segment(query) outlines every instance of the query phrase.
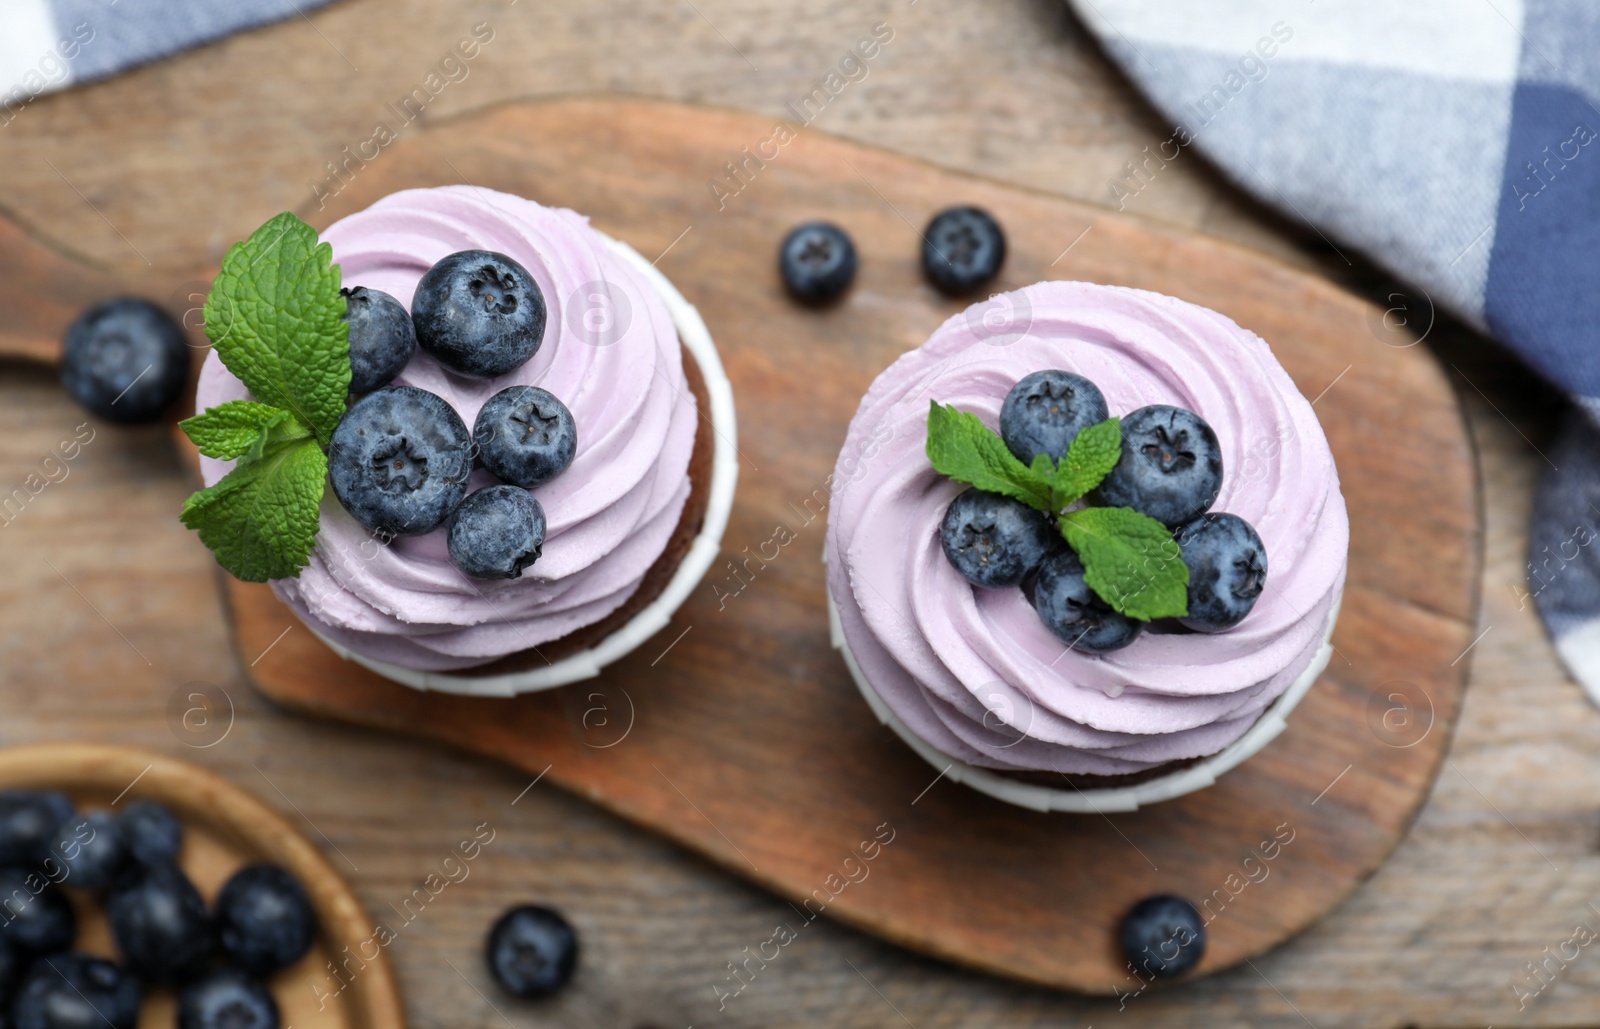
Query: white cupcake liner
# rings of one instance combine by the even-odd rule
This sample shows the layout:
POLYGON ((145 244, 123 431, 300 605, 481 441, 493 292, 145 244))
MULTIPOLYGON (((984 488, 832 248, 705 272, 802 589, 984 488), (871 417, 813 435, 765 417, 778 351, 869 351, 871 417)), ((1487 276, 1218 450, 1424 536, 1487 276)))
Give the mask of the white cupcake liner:
POLYGON ((1243 736, 1219 752, 1191 765, 1137 784, 1115 787, 1062 789, 1016 780, 996 771, 968 764, 941 752, 916 735, 883 702, 864 674, 845 640, 831 588, 827 597, 831 642, 839 650, 856 685, 879 721, 893 730, 913 751, 948 778, 1005 802, 1043 812, 1103 813, 1136 811, 1140 807, 1192 793, 1212 785, 1218 777, 1257 753, 1287 727, 1286 718, 1327 666, 1333 652, 1331 637, 1342 600, 1342 592, 1328 615, 1321 646, 1310 664, 1280 697, 1270 704, 1243 736))
POLYGON ((600 233, 602 239, 651 283, 667 306, 680 339, 700 369, 710 403, 710 417, 714 440, 709 502, 702 528, 661 595, 595 646, 540 668, 485 676, 464 675, 459 672, 417 670, 363 656, 325 637, 312 622, 306 626, 337 654, 394 681, 419 690, 478 696, 511 696, 554 688, 597 676, 603 667, 627 655, 664 628, 716 561, 731 512, 737 477, 736 418, 733 391, 713 341, 701 316, 663 274, 627 244, 600 233))

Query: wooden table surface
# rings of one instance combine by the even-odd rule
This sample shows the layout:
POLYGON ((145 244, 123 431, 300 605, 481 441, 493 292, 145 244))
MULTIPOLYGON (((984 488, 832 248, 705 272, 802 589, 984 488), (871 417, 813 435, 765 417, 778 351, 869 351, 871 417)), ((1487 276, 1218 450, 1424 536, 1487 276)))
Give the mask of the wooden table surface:
MULTIPOLYGON (((0 742, 87 739, 139 744, 205 764, 277 805, 325 849, 375 915, 390 913, 481 822, 497 833, 468 878, 435 899, 390 948, 415 1026, 597 1027, 1090 1025, 1419 1026, 1593 1025, 1600 1020, 1600 959, 1587 950, 1535 981, 1528 966, 1558 952, 1577 926, 1600 929, 1600 716, 1563 672, 1531 608, 1519 607, 1527 513, 1558 398, 1488 343, 1439 316, 1426 341, 1451 365, 1480 449, 1488 528, 1480 640, 1469 652, 1473 681, 1444 772, 1410 836, 1375 878, 1321 925, 1255 963, 1186 987, 1116 1002, 1074 998, 950 968, 829 923, 815 925, 721 1012, 710 989, 789 912, 787 905, 571 797, 486 762, 374 733, 303 721, 274 709, 244 685, 218 610, 209 556, 174 517, 190 485, 162 431, 102 428, 61 476, 0 530, 0 742), (544 1005, 512 1004, 489 985, 478 953, 486 926, 505 905, 534 898, 565 909, 587 948, 574 989, 544 1005), (197 690, 219 704, 210 726, 183 716, 197 690)), ((836 68, 852 43, 886 22, 894 37, 810 126, 1025 186, 1107 204, 1124 165, 1167 133, 1056 0, 784 5, 756 0, 686 0, 645 9, 615 0, 556 6, 525 0, 353 0, 93 86, 37 100, 0 129, 0 206, 23 224, 94 264, 172 270, 172 291, 186 288, 181 270, 209 260, 276 211, 315 208, 311 184, 328 189, 329 169, 482 22, 494 36, 423 113, 430 120, 527 95, 621 91, 752 109, 776 117, 836 68)), ((1381 299, 1392 284, 1357 258, 1353 266, 1306 226, 1265 213, 1191 155, 1167 168, 1127 210, 1254 245, 1381 299)), ((84 419, 42 368, 0 365, 0 493, 21 484, 84 419)), ((1272 904, 1270 882, 1237 903, 1272 904)), ((1426 324, 1428 300, 1414 291, 1406 300, 1426 324)))

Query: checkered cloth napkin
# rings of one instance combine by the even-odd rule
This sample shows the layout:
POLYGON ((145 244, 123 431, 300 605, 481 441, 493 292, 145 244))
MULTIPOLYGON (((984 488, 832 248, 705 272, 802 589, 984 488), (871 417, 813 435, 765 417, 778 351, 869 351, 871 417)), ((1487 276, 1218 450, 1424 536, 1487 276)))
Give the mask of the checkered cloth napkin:
POLYGON ((293 16, 325 5, 331 0, 0 0, 0 125, 9 124, 36 96, 115 73, 260 24, 293 16))
POLYGON ((1418 309, 1433 303, 1505 344, 1576 401, 1558 438, 1541 452, 1546 468, 1535 501, 1526 583, 1511 584, 1520 604, 1536 606, 1571 674, 1600 702, 1600 225, 1600 2, 1580 0, 1067 0, 1116 62, 1175 126, 1174 135, 1109 185, 1111 204, 1137 211, 1137 193, 1159 185, 1163 166, 1192 146, 1256 196, 1380 264, 1406 283, 1418 309))

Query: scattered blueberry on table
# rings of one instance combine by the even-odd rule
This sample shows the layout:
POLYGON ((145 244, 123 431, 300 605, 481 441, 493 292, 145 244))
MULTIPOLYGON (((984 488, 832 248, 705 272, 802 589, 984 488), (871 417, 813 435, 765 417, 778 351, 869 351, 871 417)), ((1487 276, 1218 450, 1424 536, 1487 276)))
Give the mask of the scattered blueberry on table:
POLYGON ((1174 978, 1183 974, 1199 963, 1206 948, 1206 927, 1199 913, 1188 900, 1174 895, 1162 894, 1147 898, 1137 903, 1123 918, 1119 934, 1123 956, 1139 977, 1153 980, 1174 978))
POLYGON ((839 226, 823 221, 810 221, 795 227, 783 239, 779 248, 779 270, 781 278, 792 296, 805 303, 822 304, 836 299, 850 286, 856 274, 858 262, 856 251, 851 239, 839 226))
POLYGON ((87 308, 66 330, 60 369, 62 384, 77 401, 92 413, 116 423, 135 424, 155 421, 181 396, 188 380, 190 357, 185 331, 167 312, 145 299, 121 296, 87 308))
POLYGON ((340 289, 347 302, 348 341, 352 371, 350 391, 358 394, 370 392, 390 383, 409 363, 418 344, 410 313, 391 294, 358 286, 340 289))
POLYGON ((573 928, 561 914, 549 908, 536 905, 522 905, 509 910, 494 925, 488 938, 486 957, 493 977, 506 991, 519 998, 530 999, 548 996, 562 988, 571 979, 578 960, 578 939, 573 928))
POLYGON ((418 282, 411 306, 417 344, 445 367, 467 377, 488 378, 502 375, 526 363, 540 349, 546 325, 546 305, 541 289, 524 266, 504 254, 482 250, 470 250, 450 254, 432 266, 418 282))
POLYGON ((951 297, 974 293, 994 280, 1002 267, 1006 254, 1006 239, 997 221, 984 210, 970 205, 948 208, 934 216, 924 231, 921 255, 922 267, 929 281, 941 292, 951 297))

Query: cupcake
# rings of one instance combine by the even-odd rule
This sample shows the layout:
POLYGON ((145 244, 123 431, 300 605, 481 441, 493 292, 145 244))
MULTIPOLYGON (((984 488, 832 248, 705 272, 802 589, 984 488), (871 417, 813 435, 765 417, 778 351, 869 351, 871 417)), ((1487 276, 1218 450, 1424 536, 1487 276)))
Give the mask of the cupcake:
POLYGON ((1157 293, 1083 283, 1045 282, 992 299, 951 320, 876 378, 851 423, 835 473, 826 554, 834 642, 876 716, 946 775, 1000 799, 1041 810, 1127 810, 1203 788, 1271 740, 1326 664, 1346 572, 1348 521, 1332 456, 1313 410, 1261 339, 1215 312, 1157 293), (1002 334, 986 311, 1013 313, 1002 334))
MULTIPOLYGON (((330 226, 320 237, 290 215, 280 216, 230 253, 206 306, 207 330, 215 345, 198 378, 197 417, 184 425, 200 447, 205 490, 191 499, 184 518, 237 577, 265 581, 306 626, 340 654, 410 687, 502 696, 556 686, 595 674, 661 629, 714 561, 729 514, 735 476, 732 392, 701 317, 652 265, 572 212, 472 186, 400 191, 330 226), (307 465, 296 494, 315 502, 287 525, 245 526, 230 511, 226 483, 252 475, 289 446, 279 466, 307 465), (280 417, 251 411, 289 410, 251 445, 212 444, 234 421, 280 417), (256 336, 276 341, 263 364, 256 336)), ((273 486, 256 507, 270 511, 290 489, 273 486)))

